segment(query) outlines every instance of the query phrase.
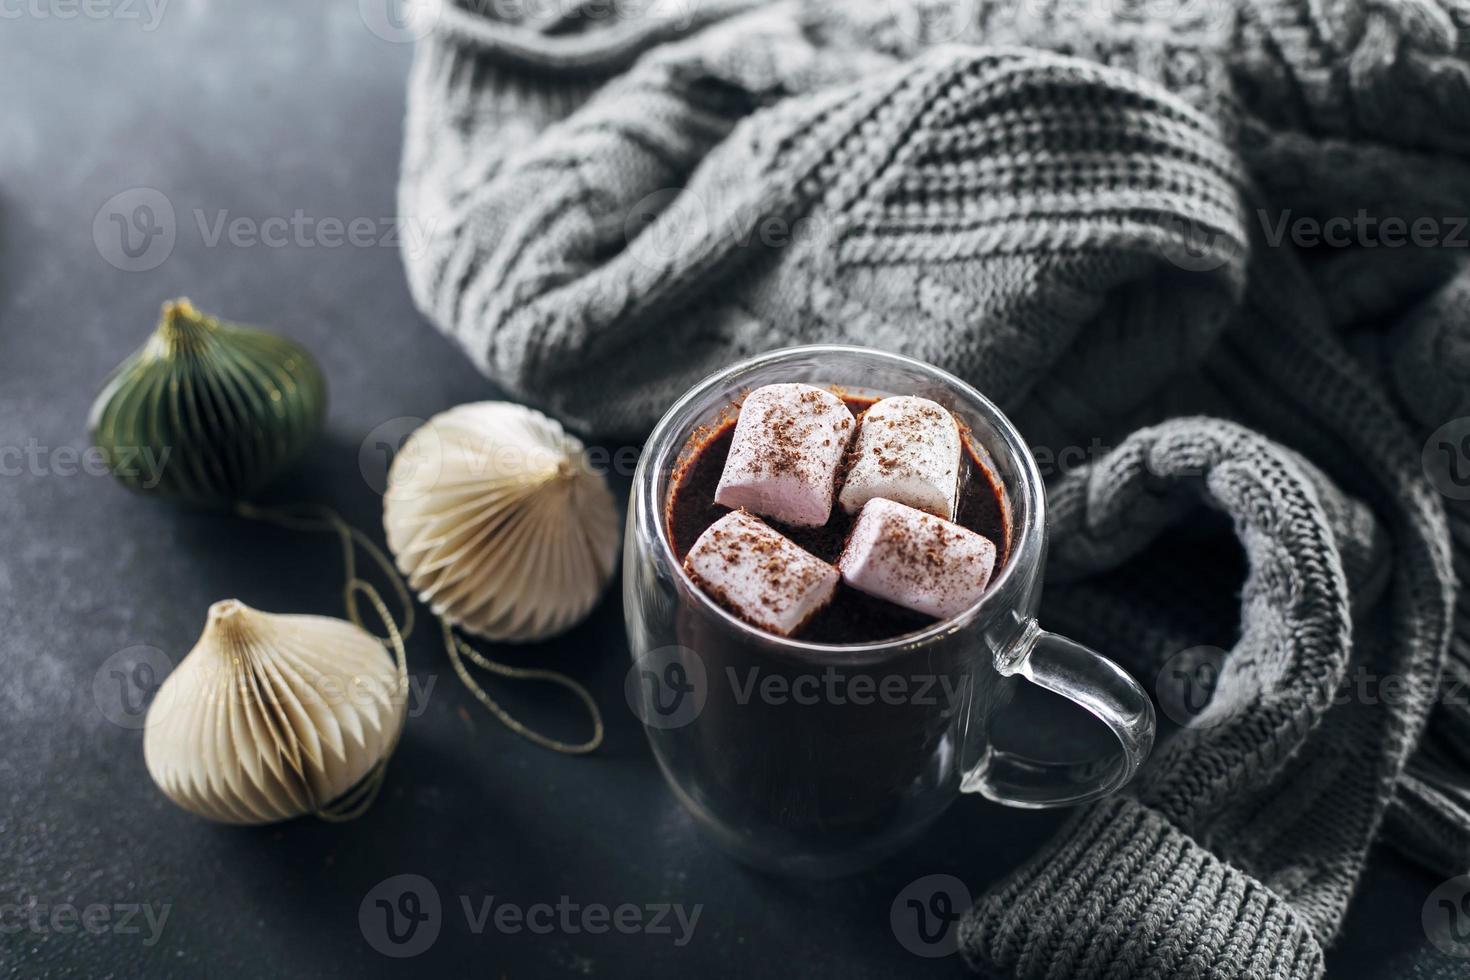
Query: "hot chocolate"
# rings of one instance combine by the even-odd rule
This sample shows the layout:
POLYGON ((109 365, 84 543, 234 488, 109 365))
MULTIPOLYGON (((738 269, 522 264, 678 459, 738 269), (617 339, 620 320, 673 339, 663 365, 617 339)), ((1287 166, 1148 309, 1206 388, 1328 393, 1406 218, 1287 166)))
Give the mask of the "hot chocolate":
POLYGON ((625 689, 677 798, 728 848, 746 860, 787 873, 834 875, 866 866, 913 839, 962 791, 1025 807, 1088 800, 1121 785, 1146 753, 1153 722, 1148 695, 1100 656, 1037 625, 1046 524, 1041 476, 1019 433, 994 405, 962 381, 912 359, 873 350, 821 345, 769 353, 729 367, 685 394, 656 427, 635 479, 624 580, 630 646, 636 662, 625 689), (1066 746, 1054 753, 1027 705, 1006 706, 1027 681, 1069 699, 1110 727, 1122 751, 1108 762, 1066 746))

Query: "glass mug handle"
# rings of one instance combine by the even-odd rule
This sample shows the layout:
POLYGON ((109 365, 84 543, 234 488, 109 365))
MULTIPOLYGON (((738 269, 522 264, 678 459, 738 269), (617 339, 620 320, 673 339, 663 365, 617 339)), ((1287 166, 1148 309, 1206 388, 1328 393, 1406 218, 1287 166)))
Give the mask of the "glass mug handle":
POLYGON ((1127 783, 1151 751, 1155 733, 1155 712, 1148 694, 1130 675, 1099 653, 1065 637, 1044 630, 1032 619, 1012 648, 997 656, 997 670, 1004 676, 1018 676, 1081 707, 1106 726, 1118 743, 1117 751, 1104 761, 1074 762, 1043 761, 989 746, 975 766, 965 775, 960 789, 1012 807, 1047 808, 1077 804, 1109 795, 1127 783))

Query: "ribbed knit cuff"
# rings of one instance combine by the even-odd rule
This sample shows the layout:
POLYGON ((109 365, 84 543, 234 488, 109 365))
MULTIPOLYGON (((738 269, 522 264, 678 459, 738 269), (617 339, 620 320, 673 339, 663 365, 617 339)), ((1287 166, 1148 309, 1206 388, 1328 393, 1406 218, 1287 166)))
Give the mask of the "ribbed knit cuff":
POLYGON ((1083 980, 1087 978, 1132 978, 1238 980, 1321 978, 1323 971, 1323 950, 1304 919, 1285 900, 1254 879, 1217 858, 1156 813, 1132 799, 1114 798, 1093 806, 1074 819, 1047 848, 981 899, 960 924, 960 948, 971 968, 999 977, 1083 980))

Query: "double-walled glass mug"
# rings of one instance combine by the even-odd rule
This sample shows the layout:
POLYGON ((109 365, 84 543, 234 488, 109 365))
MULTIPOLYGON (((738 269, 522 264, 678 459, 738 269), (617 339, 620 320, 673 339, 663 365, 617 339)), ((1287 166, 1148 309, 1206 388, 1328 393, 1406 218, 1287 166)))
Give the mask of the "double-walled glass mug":
POLYGON ((645 726, 655 756, 678 799, 736 856, 766 869, 795 874, 832 875, 858 870, 915 838, 960 792, 974 792, 999 803, 1034 808, 1071 805, 1113 793, 1130 779, 1151 748, 1156 721, 1149 697, 1129 675, 1096 652, 1040 628, 1036 620, 1046 545, 1045 497, 1037 463, 1011 422, 979 392, 948 373, 907 357, 856 347, 820 345, 778 350, 734 365, 697 385, 667 411, 650 438, 636 470, 625 545, 624 603, 633 664, 625 693, 645 726), (697 434, 720 422, 745 392, 778 381, 839 387, 848 397, 912 394, 942 403, 962 422, 973 454, 993 475, 1010 539, 985 595, 962 613, 911 634, 875 642, 831 645, 778 636, 748 625, 707 596, 686 574, 671 540, 667 509, 677 467, 697 448, 697 434), (1086 722, 1094 751, 1047 758, 995 730, 1023 680, 1072 702, 1066 710, 1086 722))

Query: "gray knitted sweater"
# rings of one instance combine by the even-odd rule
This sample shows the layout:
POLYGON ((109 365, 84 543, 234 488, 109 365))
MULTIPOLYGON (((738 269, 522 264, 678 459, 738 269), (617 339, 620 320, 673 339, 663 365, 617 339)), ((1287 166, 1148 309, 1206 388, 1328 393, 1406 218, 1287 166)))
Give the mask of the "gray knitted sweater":
POLYGON ((420 308, 508 390, 598 434, 643 432, 688 384, 737 358, 770 347, 821 339, 892 348, 943 366, 974 382, 1011 412, 1048 468, 1054 525, 1046 605, 1048 623, 1110 652, 1153 687, 1172 725, 1126 795, 1083 809, 1050 845, 981 897, 961 928, 961 949, 975 968, 1016 977, 1318 977, 1372 842, 1381 837, 1446 877, 1470 867, 1470 610, 1457 585, 1470 571, 1470 234, 1456 217, 1470 214, 1470 8, 1461 0, 1190 0, 1150 4, 1072 0, 989 2, 631 0, 564 5, 555 19, 509 23, 449 5, 417 51, 410 94, 400 211, 430 233, 405 255, 420 308), (1168 686, 1209 647, 1224 650, 1203 707, 1168 686))

